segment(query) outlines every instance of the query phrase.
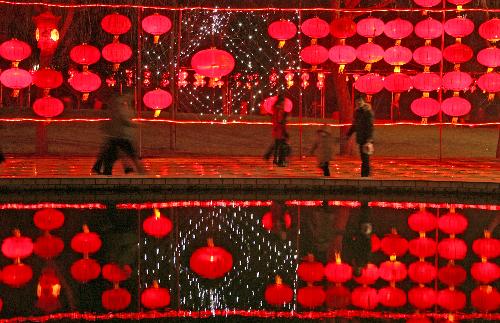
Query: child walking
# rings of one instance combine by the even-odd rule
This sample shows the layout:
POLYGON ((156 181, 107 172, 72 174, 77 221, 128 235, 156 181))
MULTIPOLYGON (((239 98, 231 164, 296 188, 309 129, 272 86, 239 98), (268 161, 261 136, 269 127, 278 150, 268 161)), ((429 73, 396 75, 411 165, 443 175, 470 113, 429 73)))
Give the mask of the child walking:
POLYGON ((327 126, 323 125, 320 129, 317 130, 317 134, 316 139, 311 149, 310 153, 312 156, 315 152, 318 163, 318 167, 322 169, 324 176, 330 176, 329 163, 331 159, 332 155, 332 147, 331 134, 327 126))

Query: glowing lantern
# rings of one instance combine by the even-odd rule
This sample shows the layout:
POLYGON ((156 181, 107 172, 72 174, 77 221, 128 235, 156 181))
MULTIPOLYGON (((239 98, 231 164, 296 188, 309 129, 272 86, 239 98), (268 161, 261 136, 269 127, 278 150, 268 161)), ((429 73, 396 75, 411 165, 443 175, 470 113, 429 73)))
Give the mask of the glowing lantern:
POLYGON ((354 87, 360 92, 367 94, 367 100, 370 101, 372 95, 377 93, 381 91, 384 87, 384 83, 382 79, 379 74, 374 73, 370 73, 362 76, 357 79, 354 84, 354 87))
POLYGON ((20 90, 29 86, 32 82, 32 78, 31 74, 27 71, 19 68, 12 68, 5 70, 1 73, 0 78, 0 82, 5 86, 14 90, 12 96, 17 97, 20 90))
POLYGON ((395 66, 394 71, 396 72, 400 72, 400 66, 408 63, 412 58, 412 54, 411 50, 403 46, 397 45, 398 46, 393 46, 387 49, 384 54, 384 60, 389 64, 395 66))
POLYGON ((153 286, 144 290, 141 295, 141 302, 145 308, 154 310, 168 306, 170 303, 170 294, 168 289, 160 287, 159 286, 157 281, 153 281, 153 286))
MULTIPOLYGON (((431 323, 434 321, 431 321, 428 317, 424 316, 418 316, 411 318, 407 319, 406 323, 431 323)), ((441 2, 442 1, 438 2, 441 3, 441 2)))
POLYGON ((364 37, 368 38, 372 38, 380 35, 384 32, 384 28, 385 24, 384 23, 381 19, 373 17, 370 17, 362 19, 357 23, 356 28, 356 30, 358 34, 364 37))
POLYGON ((467 246, 465 242, 461 239, 455 238, 448 238, 441 240, 438 244, 438 254, 443 258, 450 260, 459 260, 464 259, 467 253, 467 246))
POLYGON ((33 110, 37 115, 48 118, 54 117, 60 115, 64 109, 64 105, 61 100, 50 96, 46 96, 36 100, 33 105, 33 110))
MULTIPOLYGON (((273 114, 273 107, 277 101, 278 100, 278 96, 272 96, 267 98, 266 98, 263 103, 262 102, 264 111, 269 114, 273 114)), ((288 113, 292 111, 293 105, 292 101, 288 98, 285 98, 284 105, 284 111, 288 113)))
POLYGON ((325 275, 328 281, 336 283, 344 283, 352 278, 352 268, 349 264, 342 263, 341 259, 340 254, 336 253, 335 256, 335 263, 328 263, 325 268, 325 275))
POLYGON ((447 34, 457 39, 458 42, 460 39, 469 35, 474 31, 474 25, 473 21, 464 17, 460 16, 446 21, 444 25, 444 29, 447 34))
POLYGON ((117 287, 119 288, 112 288, 114 289, 104 291, 102 295, 102 304, 105 309, 112 311, 119 311, 123 310, 128 307, 131 301, 131 295, 126 289, 117 287))
POLYGON ((449 286, 456 286, 460 285, 465 281, 467 274, 464 268, 458 266, 451 262, 449 262, 446 267, 439 268, 438 273, 438 277, 441 282, 449 286))
POLYGON ((471 109, 471 103, 465 99, 464 98, 456 97, 446 98, 442 103, 441 106, 442 111, 447 115, 454 117, 458 117, 469 113, 471 109))
POLYGON ((171 20, 167 17, 156 13, 145 17, 142 21, 142 29, 146 32, 154 36, 154 42, 156 45, 159 41, 159 37, 163 34, 167 33, 171 29, 172 25, 171 20))
POLYGON ((326 303, 329 309, 342 309, 348 307, 351 303, 351 294, 348 288, 341 285, 337 286, 329 286, 326 291, 326 303))
POLYGON ((392 308, 404 306, 406 303, 406 293, 402 289, 391 286, 381 288, 378 292, 379 303, 384 306, 392 308))
POLYGON ((413 84, 414 88, 424 92, 428 92, 432 91, 437 90, 441 87, 442 83, 441 77, 438 74, 430 72, 425 72, 421 73, 418 73, 413 79, 413 84))
POLYGON ((485 261, 485 262, 474 263, 471 268, 471 274, 473 278, 483 284, 489 284, 494 282, 500 279, 500 266, 494 263, 485 261))
POLYGON ((500 308, 500 294, 495 287, 489 286, 478 286, 472 291, 471 296, 471 302, 473 306, 477 309, 482 312, 493 312, 500 308))
POLYGON ((306 282, 317 282, 322 280, 324 275, 324 268, 323 264, 319 262, 314 260, 314 255, 308 254, 305 260, 298 265, 297 272, 298 278, 306 282))
POLYGON ((488 20, 481 24, 479 28, 479 33, 481 37, 489 41, 494 42, 500 40, 500 19, 498 18, 494 18, 489 20, 488 20))
POLYGON ((38 48, 40 48, 42 52, 54 52, 57 46, 59 38, 59 33, 57 25, 61 17, 57 17, 53 15, 50 11, 46 11, 33 18, 33 20, 36 26, 35 37, 38 43, 38 48))
POLYGON ((286 40, 293 38, 297 32, 297 28, 294 23, 287 20, 280 20, 270 24, 268 28, 268 34, 273 38, 279 40, 279 48, 282 48, 284 45, 286 40))
MULTIPOLYGON (((464 63, 472 59, 473 55, 473 50, 468 46, 461 43, 456 43, 446 47, 443 52, 443 57, 448 61, 454 64, 459 64, 464 63)), ((455 69, 458 69, 458 66, 455 66, 455 69)))
POLYGON ((76 72, 68 81, 71 87, 76 90, 83 93, 82 101, 86 101, 88 99, 89 93, 95 91, 100 88, 101 84, 101 80, 99 76, 93 72, 87 71, 82 72, 76 72))
POLYGON ((440 104, 438 101, 432 98, 424 97, 413 100, 410 107, 413 113, 423 118, 423 123, 426 123, 426 118, 433 116, 439 113, 440 109, 441 109, 440 104))
POLYGON ((64 223, 64 214, 60 211, 56 209, 44 209, 37 211, 34 215, 33 219, 35 226, 41 230, 48 231, 57 229, 61 227, 64 223))
POLYGON ((12 67, 18 67, 19 62, 27 58, 31 55, 31 47, 26 43, 22 41, 18 40, 16 38, 3 42, 0 46, 0 56, 7 60, 12 61, 12 67))
POLYGON ((429 309, 436 304, 437 296, 436 292, 431 288, 423 286, 414 287, 408 291, 408 300, 410 304, 418 309, 422 310, 429 309))
POLYGON ((131 22, 129 18, 123 15, 117 13, 113 13, 105 16, 101 21, 101 26, 103 30, 110 34, 114 35, 115 40, 117 40, 119 35, 123 34, 129 31, 131 27, 131 22))
POLYGON ((326 296, 325 292, 321 286, 307 286, 298 289, 297 296, 297 300, 300 305, 306 308, 313 308, 321 306, 325 302, 326 296))
POLYGON ((384 55, 384 49, 380 46, 371 42, 368 42, 357 47, 356 52, 357 58, 362 61, 366 63, 365 70, 370 71, 371 69, 371 65, 383 59, 384 55))
POLYGON ((311 65, 313 70, 315 69, 317 65, 321 64, 327 61, 329 57, 329 50, 324 47, 320 45, 311 45, 302 49, 300 53, 300 57, 301 57, 303 61, 311 65))
POLYGON ((56 257, 60 255, 64 248, 64 243, 62 239, 58 237, 51 235, 48 233, 42 236, 41 236, 35 241, 33 250, 36 255, 44 259, 51 259, 56 257))
POLYGON ((57 88, 61 85, 63 81, 63 77, 61 72, 54 70, 50 68, 42 68, 35 72, 35 74, 33 77, 33 83, 40 88, 45 90, 48 95, 48 90, 57 88))
POLYGON ((420 284, 424 284, 429 283, 435 279, 437 275, 437 271, 435 266, 428 262, 422 261, 411 263, 408 270, 408 275, 411 280, 420 284))
POLYGON ((457 10, 461 10, 463 5, 468 3, 472 1, 473 0, 447 0, 448 2, 453 4, 457 6, 457 10))
POLYGON ((404 238, 400 236, 397 232, 395 228, 393 228, 390 234, 385 235, 381 242, 381 248, 384 253, 388 256, 403 256, 407 252, 408 248, 408 241, 404 238))
POLYGON ((342 73, 346 64, 352 63, 356 58, 356 50, 354 47, 347 45, 336 45, 329 49, 329 59, 333 62, 339 65, 338 73, 342 73))
POLYGON ((223 50, 213 48, 208 49, 197 52, 191 59, 191 64, 196 73, 210 78, 220 78, 230 73, 234 69, 235 63, 233 56, 229 53, 223 50))
POLYGON ((48 313, 55 311, 60 308, 61 305, 59 301, 59 298, 61 286, 59 279, 56 274, 55 270, 52 268, 44 268, 41 275, 37 285, 37 295, 38 299, 36 305, 36 307, 48 313))
POLYGON ((422 7, 429 7, 427 8, 433 7, 437 5, 442 3, 442 1, 440 0, 414 0, 414 2, 418 5, 422 7))
POLYGON ((401 281, 405 279, 407 275, 407 270, 405 264, 398 261, 386 261, 381 263, 379 267, 379 272, 380 278, 390 282, 396 282, 401 281))
POLYGON ((421 237, 414 239, 410 240, 409 245, 409 253, 419 258, 426 258, 434 255, 436 251, 436 246, 437 246, 436 242, 432 239, 425 237, 421 237))
POLYGON ((401 39, 405 38, 411 35, 413 31, 413 25, 410 21, 399 18, 395 19, 385 23, 384 30, 384 34, 388 37, 392 39, 397 40, 397 44, 399 44, 401 39))
POLYGON ((489 101, 493 100, 496 92, 500 92, 500 73, 494 72, 490 72, 479 76, 481 77, 477 80, 477 84, 481 90, 482 90, 489 93, 488 97, 489 101))
POLYGON ((102 243, 100 238, 98 234, 94 232, 90 232, 87 225, 83 225, 83 232, 77 234, 72 238, 71 243, 71 248, 75 251, 82 254, 86 255, 94 253, 98 251, 101 247, 102 243))
POLYGON ((143 223, 143 228, 146 233, 151 236, 158 238, 162 238, 169 234, 172 229, 172 223, 170 219, 166 216, 162 216, 158 209, 155 209, 154 214, 146 219, 143 223))
POLYGON ((208 239, 208 246, 199 248, 191 255, 190 262, 190 268, 196 273, 202 277, 209 279, 214 279, 222 277, 229 271, 231 270, 233 263, 232 255, 223 248, 214 246, 212 239, 208 239))
POLYGON ((356 28, 357 30, 356 23, 351 18, 347 17, 342 17, 340 18, 334 19, 330 24, 330 32, 332 36, 341 39, 341 43, 347 38, 354 36, 356 33, 356 28))
POLYGON ((102 55, 104 59, 112 63, 113 63, 113 71, 117 71, 119 67, 120 63, 127 61, 132 56, 132 52, 131 48, 127 45, 119 42, 115 42, 105 46, 102 50, 102 55))
POLYGON ((430 66, 440 63, 442 59, 442 55, 441 50, 433 46, 423 46, 416 49, 413 53, 413 60, 417 63, 425 67, 424 71, 428 71, 430 66))
POLYGON ((130 277, 132 271, 129 265, 120 266, 120 265, 112 263, 110 263, 103 266, 102 270, 102 274, 103 278, 115 284, 126 280, 130 277))
POLYGON ((453 289, 447 288, 449 289, 439 290, 437 298, 437 304, 441 307, 451 312, 457 311, 463 309, 466 304, 466 297, 464 293, 460 291, 453 289))
POLYGON ((497 258, 500 254, 500 240, 495 238, 491 238, 491 232, 486 230, 484 232, 484 238, 478 239, 473 242, 472 248, 475 254, 482 258, 492 259, 497 258))
MULTIPOLYGON (((400 73, 392 73, 384 78, 384 86, 388 91, 393 92, 398 94, 410 90, 412 87, 412 81, 410 76, 406 74, 400 73)), ((396 98, 395 101, 399 101, 396 98)))
POLYGON ((170 106, 172 102, 172 97, 170 93, 164 90, 160 89, 156 89, 146 93, 143 98, 144 104, 149 108, 155 110, 155 117, 159 115, 160 111, 170 106))
POLYGON ((428 232, 436 229, 437 225, 437 218, 433 213, 429 212, 422 208, 420 211, 413 213, 409 216, 407 221, 409 226, 411 230, 418 232, 428 232))
POLYGON ((378 280, 379 276, 379 271, 377 266, 371 263, 369 263, 364 267, 363 267, 361 271, 361 275, 358 277, 354 276, 354 280, 359 284, 364 285, 369 285, 373 284, 378 280))
POLYGON ((426 40, 426 45, 430 45, 432 39, 435 39, 441 37, 443 32, 443 26, 441 22, 430 17, 426 19, 419 22, 415 25, 415 33, 417 36, 426 40))
POLYGON ((500 66, 500 48, 492 47, 487 48, 483 49, 477 53, 477 60, 480 64, 485 66, 489 68, 488 69, 487 72, 491 72, 494 68, 500 66))
POLYGON ((370 238, 371 242, 371 251, 372 253, 376 252, 380 249, 381 245, 381 241, 380 240, 376 234, 372 233, 370 238))
POLYGON ((85 44, 78 45, 72 48, 70 52, 70 57, 73 62, 83 65, 83 69, 85 72, 88 68, 88 66, 98 62, 101 56, 101 54, 98 48, 94 46, 90 45, 83 43, 85 44))
POLYGON ((316 17, 305 20, 300 27, 302 32, 308 37, 312 38, 311 44, 315 44, 317 39, 327 37, 330 31, 330 27, 328 23, 322 19, 317 17, 316 17))
POLYGON ((22 259, 28 257, 32 254, 33 250, 33 243, 31 238, 21 236, 21 232, 16 228, 13 232, 13 236, 7 238, 3 240, 1 248, 2 252, 5 257, 16 260, 22 259))
POLYGON ((93 280, 99 277, 101 269, 100 265, 96 260, 88 258, 83 258, 73 263, 70 268, 70 272, 72 277, 76 280, 83 283, 93 280))
POLYGON ((291 287, 283 283, 280 276, 276 276, 275 283, 267 286, 266 288, 264 297, 267 303, 274 306, 282 306, 287 303, 291 302, 293 297, 293 291, 291 287))
POLYGON ((378 297, 377 290, 371 287, 365 286, 361 286, 356 288, 352 291, 351 298, 352 304, 357 307, 367 310, 372 310, 376 308, 378 304, 378 297))
POLYGON ((438 220, 438 226, 440 230, 447 234, 458 234, 462 233, 466 230, 468 225, 468 221, 466 217, 461 214, 457 213, 456 214, 454 210, 450 210, 452 211, 442 216, 438 220))
POLYGON ((21 263, 17 264, 12 264, 5 266, 2 270, 2 282, 10 287, 17 288, 21 287, 27 283, 31 280, 33 276, 33 272, 30 266, 21 263))

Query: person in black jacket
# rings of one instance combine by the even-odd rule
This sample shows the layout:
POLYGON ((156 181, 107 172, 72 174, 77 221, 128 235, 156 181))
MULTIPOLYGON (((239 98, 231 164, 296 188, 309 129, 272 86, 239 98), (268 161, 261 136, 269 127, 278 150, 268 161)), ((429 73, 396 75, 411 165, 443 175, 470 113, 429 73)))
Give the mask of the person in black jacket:
POLYGON ((373 122, 374 116, 370 104, 366 102, 362 96, 360 96, 355 99, 355 104, 356 108, 353 123, 347 134, 349 138, 356 131, 356 141, 359 146, 360 154, 362 163, 361 168, 361 177, 368 177, 370 174, 369 155, 373 153, 373 133, 374 129, 373 122))

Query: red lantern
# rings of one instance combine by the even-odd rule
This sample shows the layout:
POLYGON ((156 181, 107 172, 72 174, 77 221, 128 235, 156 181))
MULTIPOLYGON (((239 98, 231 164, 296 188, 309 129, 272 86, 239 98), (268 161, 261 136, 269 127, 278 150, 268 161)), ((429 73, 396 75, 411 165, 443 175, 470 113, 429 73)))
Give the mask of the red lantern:
POLYGON ((368 38, 372 38, 380 35, 384 32, 384 28, 385 24, 384 23, 381 19, 373 17, 370 17, 362 19, 357 23, 356 28, 356 30, 358 34, 364 37, 368 38))
POLYGON ((407 275, 407 270, 405 264, 398 261, 386 261, 381 263, 379 268, 379 272, 380 278, 390 282, 396 282, 401 281, 405 279, 407 275))
POLYGON ((428 46, 423 46, 416 49, 413 53, 413 58, 415 62, 419 64, 427 67, 430 66, 440 63, 442 59, 442 55, 441 50, 433 46, 426 45, 428 46))
POLYGON ((2 252, 7 258, 14 259, 22 259, 28 257, 32 254, 33 250, 33 243, 31 238, 21 236, 21 232, 18 229, 14 229, 13 236, 7 238, 3 240, 1 248, 2 252))
POLYGON ((466 297, 464 293, 460 291, 453 289, 445 289, 438 292, 437 300, 437 304, 441 307, 451 312, 457 311, 463 309, 466 304, 466 297))
POLYGON ((379 276, 379 270, 377 266, 371 263, 368 263, 361 271, 361 275, 358 277, 354 276, 354 280, 359 284, 364 285, 369 285, 373 284, 378 280, 379 276))
POLYGON ((440 0, 414 0, 415 3, 420 6, 425 7, 429 7, 427 8, 433 7, 437 5, 442 3, 442 1, 440 0))
MULTIPOLYGON (((415 317, 412 318, 408 319, 407 319, 406 323, 431 323, 434 321, 431 321, 428 317, 424 316, 419 316, 415 317)), ((420 0, 418 1, 422 1, 424 0, 420 0)), ((441 3, 441 1, 438 2, 441 3)))
POLYGON ((325 275, 328 281, 336 283, 344 283, 352 278, 352 267, 347 264, 341 262, 340 254, 335 254, 335 263, 328 263, 325 268, 325 275))
POLYGON ((424 209, 417 212, 413 213, 409 216, 407 221, 409 226, 411 230, 418 232, 428 232, 436 229, 437 225, 437 218, 433 213, 429 212, 424 209))
POLYGON ((333 62, 340 65, 339 68, 339 73, 343 72, 344 68, 345 65, 353 62, 356 58, 356 50, 354 47, 346 45, 336 45, 329 49, 329 59, 333 62))
POLYGON ((300 53, 300 57, 301 57, 303 61, 313 66, 313 68, 316 66, 321 64, 327 61, 329 56, 329 50, 324 47, 320 45, 311 45, 302 49, 300 53))
POLYGON ((460 9, 462 5, 466 4, 472 1, 473 0, 447 0, 448 2, 453 4, 457 6, 460 9))
POLYGON ((451 212, 441 216, 438 220, 438 226, 440 230, 447 234, 460 234, 464 232, 467 228, 468 224, 468 219, 463 215, 455 212, 451 212))
POLYGON ((473 264, 471 268, 471 274, 473 278, 483 284, 489 284, 494 282, 500 279, 500 266, 494 263, 490 262, 479 262, 473 264))
POLYGON ((443 30, 443 26, 441 22, 435 19, 428 17, 428 18, 419 22, 415 26, 415 33, 417 36, 426 40, 426 44, 428 45, 430 44, 430 40, 438 38, 442 36, 443 30))
POLYGON ((441 109, 440 104, 438 101, 432 98, 424 97, 412 101, 410 108, 413 113, 423 118, 427 118, 435 115, 439 113, 440 109, 441 109))
POLYGON ((446 47, 443 52, 443 57, 448 61, 454 64, 461 64, 466 62, 470 60, 474 56, 473 51, 470 47, 461 43, 456 43, 446 47))
POLYGON ((159 36, 166 33, 171 29, 172 25, 171 20, 167 17, 156 13, 145 17, 142 21, 142 27, 144 31, 154 36, 154 43, 157 44, 159 40, 159 36))
POLYGON ((220 78, 230 73, 234 69, 235 63, 233 56, 229 53, 223 50, 213 48, 208 49, 197 52, 191 59, 191 64, 196 73, 210 78, 220 78))
POLYGON ((18 40, 16 38, 3 42, 0 46, 0 56, 7 60, 12 61, 12 66, 17 68, 19 62, 27 58, 31 55, 31 47, 26 43, 22 41, 18 40))
POLYGON ((400 73, 392 73, 384 78, 384 87, 389 91, 395 93, 400 93, 405 92, 411 89, 412 85, 412 81, 410 76, 406 74, 400 73))
POLYGON ((436 242, 432 239, 424 237, 418 237, 420 238, 412 239, 409 243, 409 252, 413 255, 419 258, 426 258, 432 256, 436 253, 436 242))
POLYGON ((159 210, 155 210, 155 214, 147 218, 143 223, 143 228, 146 233, 151 236, 158 238, 162 238, 169 234, 172 229, 172 223, 170 219, 166 216, 162 216, 159 210))
POLYGON ((293 38, 297 32, 297 28, 294 23, 287 20, 280 20, 270 24, 268 28, 268 33, 271 37, 280 41, 279 48, 282 48, 284 45, 286 40, 293 38))
POLYGON ((329 309, 342 309, 348 307, 351 303, 351 294, 349 289, 341 285, 337 286, 329 286, 326 291, 326 303, 329 309))
POLYGON ((143 98, 143 101, 146 106, 151 109, 156 110, 162 110, 170 106, 172 102, 172 97, 170 93, 164 90, 160 89, 156 89, 146 93, 143 98))
POLYGON ((471 105, 469 101, 463 98, 457 97, 446 98, 442 103, 441 106, 442 111, 447 115, 454 117, 458 117, 469 113, 471 109, 471 105))
POLYGON ((264 297, 267 303, 274 306, 282 306, 287 303, 291 302, 293 297, 293 290, 287 284, 283 284, 280 276, 276 276, 276 282, 267 286, 266 288, 264 297))
POLYGON ((500 294, 497 289, 491 286, 479 286, 474 289, 471 294, 471 302, 473 306, 477 309, 482 312, 494 312, 500 308, 500 294))
POLYGON ((61 114, 64 109, 64 105, 61 100, 50 96, 46 96, 36 100, 33 105, 33 110, 37 115, 48 118, 55 117, 61 114))
POLYGON ((411 50, 405 47, 398 45, 397 46, 393 46, 387 49, 384 54, 384 59, 387 63, 391 65, 396 66, 394 70, 395 72, 399 72, 400 71, 399 67, 410 62, 412 58, 412 54, 411 50))
POLYGON ((83 258, 73 263, 70 269, 71 276, 76 280, 83 283, 93 280, 99 277, 100 272, 101 268, 99 264, 96 260, 88 258, 83 258))
POLYGON ((372 310, 376 308, 378 304, 378 297, 377 290, 373 288, 366 286, 362 286, 360 287, 356 287, 352 292, 352 304, 357 307, 367 310, 372 310))
POLYGON ((43 209, 36 212, 33 219, 35 226, 41 230, 45 231, 49 231, 57 229, 61 227, 64 223, 64 214, 60 211, 56 209, 43 209))
POLYGON ((100 88, 101 84, 101 80, 98 75, 89 71, 85 71, 83 72, 78 72, 73 75, 68 81, 72 88, 78 91, 83 93, 83 100, 85 101, 88 97, 89 93, 95 91, 100 88))
POLYGON ((306 258, 306 260, 302 262, 298 265, 297 272, 298 278, 306 282, 311 282, 309 283, 317 282, 322 280, 324 275, 324 268, 323 264, 319 262, 314 260, 314 256, 310 253, 306 258))
POLYGON ((378 298, 380 303, 384 306, 392 308, 404 306, 406 303, 406 293, 402 289, 395 287, 389 286, 381 288, 378 292, 378 298))
POLYGON ((36 305, 36 307, 48 313, 53 312, 60 308, 61 305, 59 301, 59 298, 61 286, 59 279, 54 269, 52 268, 44 268, 40 277, 39 281, 37 285, 37 295, 38 299, 36 305))
POLYGON ((34 253, 38 256, 44 259, 51 259, 56 257, 60 255, 64 248, 64 243, 62 239, 56 236, 53 236, 48 233, 45 235, 41 236, 35 241, 34 246, 34 253))
POLYGON ((478 239, 473 242, 472 248, 475 254, 482 258, 492 259, 497 258, 500 254, 500 240, 495 238, 491 238, 491 233, 485 229, 484 234, 484 238, 478 239))
POLYGON ((208 246, 199 248, 191 255, 190 262, 190 268, 196 273, 202 277, 209 279, 214 279, 222 277, 229 271, 231 270, 233 262, 232 255, 223 248, 214 246, 212 239, 208 239, 208 246))
POLYGON ((430 309, 432 307, 436 304, 437 296, 436 292, 431 288, 423 286, 414 287, 408 291, 408 300, 410 304, 420 310, 430 309))
POLYGON ((474 25, 473 21, 467 18, 460 16, 449 20, 445 21, 444 28, 445 32, 449 35, 456 38, 462 38, 467 36, 471 34, 474 30, 474 25))
POLYGON ((479 33, 481 37, 492 42, 496 42, 496 41, 500 40, 500 19, 498 18, 495 18, 488 20, 480 25, 479 29, 479 33))
POLYGON ((98 48, 94 46, 90 45, 83 43, 85 44, 78 45, 72 48, 70 52, 70 57, 72 61, 78 64, 84 65, 84 71, 87 71, 88 66, 98 62, 101 56, 101 54, 98 48))
POLYGON ((428 262, 422 261, 411 263, 408 270, 408 275, 411 280, 420 284, 424 284, 429 283, 435 279, 437 275, 437 271, 435 266, 428 262))
POLYGON ((456 286, 460 285, 465 281, 467 274, 465 269, 452 263, 448 263, 446 267, 439 268, 438 273, 438 277, 441 282, 449 286, 456 286))
POLYGON ((103 30, 115 36, 123 34, 129 31, 131 27, 131 22, 129 18, 123 15, 117 13, 113 13, 105 16, 101 21, 101 26, 103 30))
POLYGON ((384 30, 385 35, 391 39, 400 40, 409 36, 410 36, 413 31, 413 25, 410 21, 399 18, 395 19, 385 23, 384 30))
POLYGON ((477 60, 480 64, 488 67, 493 68, 500 66, 500 48, 492 47, 487 48, 483 49, 477 53, 477 60))
POLYGON ((316 17, 305 20, 302 24, 301 27, 301 31, 307 36, 313 39, 323 38, 327 36, 329 36, 328 35, 330 31, 330 27, 328 23, 322 19, 317 17, 316 17))
MULTIPOLYGON (((38 42, 38 48, 40 48, 42 52, 41 56, 45 56, 49 53, 53 53, 57 46, 59 38, 59 32, 57 28, 57 25, 61 17, 57 17, 53 15, 50 11, 46 11, 33 18, 33 20, 36 26, 36 32, 35 37, 38 42)), ((42 62, 42 67, 49 64, 43 64, 42 62)))
POLYGON ((129 265, 120 266, 120 265, 112 263, 111 263, 104 265, 102 269, 102 274, 103 278, 113 283, 118 283, 127 280, 130 276, 132 271, 129 265))
POLYGON ((119 42, 115 42, 105 46, 102 50, 102 55, 104 59, 112 63, 113 63, 113 71, 117 71, 119 67, 120 63, 127 61, 132 56, 132 52, 131 48, 127 45, 119 42))
POLYGON ((355 88, 360 92, 364 93, 368 95, 372 95, 379 92, 383 89, 384 85, 383 81, 379 74, 374 73, 370 73, 362 76, 357 79, 354 84, 355 88))
POLYGON ((102 295, 102 304, 105 309, 112 311, 120 311, 126 309, 129 305, 131 301, 131 295, 126 289, 122 288, 112 288, 114 289, 104 291, 102 295))
POLYGON ((321 286, 307 286, 298 289, 297 296, 297 300, 300 305, 306 308, 315 308, 321 306, 325 302, 326 296, 325 292, 321 286))
POLYGON ((154 310, 168 306, 170 303, 170 294, 168 289, 160 287, 159 286, 157 281, 153 281, 153 286, 144 290, 141 295, 141 302, 145 308, 154 310))
POLYGON ((481 75, 477 81, 477 84, 481 90, 490 93, 489 98, 491 100, 492 100, 496 92, 500 92, 500 73, 494 72, 490 72, 485 74, 481 75))
POLYGON ((370 238, 371 242, 371 251, 372 253, 376 252, 380 249, 381 245, 381 241, 380 240, 376 234, 372 233, 370 238))
POLYGON ((413 79, 413 86, 417 89, 424 92, 428 92, 432 91, 437 90, 441 87, 442 83, 441 77, 438 74, 429 72, 426 72, 422 73, 418 73, 413 79))
POLYGON ((17 288, 21 287, 27 283, 32 279, 33 272, 30 266, 21 263, 19 264, 13 264, 5 266, 2 271, 2 282, 10 287, 17 288))
MULTIPOLYGON (((266 98, 263 103, 262 102, 264 111, 269 114, 273 114, 273 107, 277 101, 278 97, 279 96, 272 96, 267 98, 266 98)), ((292 111, 293 107, 293 103, 292 102, 289 98, 285 98, 284 107, 284 111, 288 113, 292 111)))
MULTIPOLYGON (((384 56, 384 49, 380 46, 376 44, 369 42, 359 46, 356 50, 356 54, 358 59, 368 64, 372 64, 377 62, 381 60, 384 56)), ((365 69, 369 71, 372 65, 368 65, 365 69)))
POLYGON ((467 246, 465 242, 461 239, 455 238, 448 238, 441 240, 438 244, 438 252, 441 257, 450 260, 460 260, 465 258, 467 251, 467 246))
POLYGON ((48 68, 42 68, 35 72, 33 79, 33 83, 38 87, 47 90, 53 89, 59 87, 63 81, 63 77, 61 72, 48 68))
POLYGON ((77 234, 72 238, 71 243, 71 248, 75 251, 84 254, 91 254, 97 252, 101 247, 102 243, 100 238, 98 234, 90 231, 87 225, 83 225, 83 232, 77 234))
POLYGON ((332 21, 330 25, 330 32, 332 36, 338 38, 343 39, 351 37, 355 35, 356 33, 356 28, 357 30, 356 24, 352 18, 346 17, 342 17, 332 20, 332 21))
POLYGON ((14 90, 13 95, 16 98, 21 89, 28 87, 32 82, 32 78, 31 74, 27 71, 16 67, 17 68, 11 68, 6 70, 1 73, 0 78, 0 82, 5 86, 14 90))
POLYGON ((408 248, 408 241, 404 238, 400 236, 394 228, 393 228, 391 233, 385 235, 381 242, 381 248, 384 253, 388 256, 403 256, 407 252, 408 248))

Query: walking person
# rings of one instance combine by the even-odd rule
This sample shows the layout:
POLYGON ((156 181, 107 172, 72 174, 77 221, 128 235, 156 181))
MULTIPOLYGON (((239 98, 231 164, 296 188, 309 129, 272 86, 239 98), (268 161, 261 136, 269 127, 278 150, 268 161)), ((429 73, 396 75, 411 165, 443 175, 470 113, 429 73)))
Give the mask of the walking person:
POLYGON ((283 94, 279 94, 276 102, 273 106, 272 125, 272 131, 273 143, 268 149, 264 155, 264 160, 269 160, 272 153, 274 156, 273 163, 280 167, 285 167, 286 165, 285 147, 287 143, 286 142, 288 135, 286 131, 286 118, 287 114, 284 110, 285 98, 283 94))
POLYGON ((317 130, 317 134, 316 139, 310 151, 310 155, 316 154, 319 169, 322 169, 324 176, 330 176, 329 163, 331 159, 332 155, 332 145, 331 134, 327 126, 323 125, 322 127, 317 130))
POLYGON ((374 115, 370 104, 366 102, 362 96, 360 96, 355 99, 355 104, 356 108, 353 123, 346 136, 350 137, 355 131, 356 135, 356 141, 359 146, 359 149, 362 163, 361 166, 361 177, 368 177, 370 174, 369 156, 373 153, 373 137, 374 127, 373 125, 374 115))

